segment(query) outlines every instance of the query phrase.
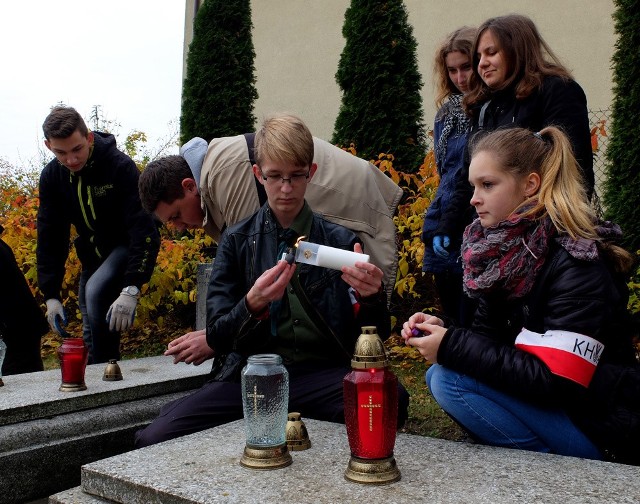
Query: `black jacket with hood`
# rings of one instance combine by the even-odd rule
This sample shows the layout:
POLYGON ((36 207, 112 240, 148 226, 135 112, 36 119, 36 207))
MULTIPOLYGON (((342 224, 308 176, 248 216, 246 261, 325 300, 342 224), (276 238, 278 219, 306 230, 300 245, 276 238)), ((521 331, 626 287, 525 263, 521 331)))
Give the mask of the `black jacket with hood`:
POLYGON ((126 155, 117 149, 114 135, 95 132, 93 150, 86 164, 79 172, 73 173, 56 159, 46 165, 40 176, 39 192, 40 202, 37 220, 38 243, 37 248, 38 284, 46 299, 54 298, 59 299, 66 261, 69 251, 70 230, 72 223, 78 234, 74 242, 83 269, 96 269, 116 247, 125 245, 128 249, 129 254, 122 287, 134 285, 139 288, 151 278, 159 248, 160 240, 157 227, 151 216, 142 209, 138 192, 139 172, 134 162, 126 155))

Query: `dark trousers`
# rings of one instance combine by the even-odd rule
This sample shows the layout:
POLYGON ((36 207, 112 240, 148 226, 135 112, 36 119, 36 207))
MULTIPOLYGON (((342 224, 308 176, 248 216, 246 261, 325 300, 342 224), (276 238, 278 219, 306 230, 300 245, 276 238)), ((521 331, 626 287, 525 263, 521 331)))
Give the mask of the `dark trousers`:
POLYGON ((477 301, 469 297, 464 293, 463 286, 463 278, 462 273, 448 271, 435 274, 433 276, 444 315, 457 325, 465 327, 470 327, 477 307, 477 301))
MULTIPOLYGON (((207 383, 194 393, 165 405, 157 418, 147 427, 137 432, 135 442, 137 448, 143 447, 199 431, 243 418, 243 414, 240 383, 231 382, 212 382, 207 383)), ((289 369, 289 411, 301 412, 301 417, 340 423, 344 423, 343 392, 343 380, 350 368, 341 367, 309 371, 289 369)), ((399 384, 398 397, 399 403, 398 428, 404 424, 408 415, 409 393, 399 384)))
POLYGON ((47 333, 49 327, 42 310, 32 293, 11 249, 4 241, 0 240, 0 272, 2 279, 2 289, 0 289, 0 332, 7 346, 7 351, 1 373, 5 375, 42 371, 43 367, 40 350, 41 344, 41 336, 47 333))
POLYGON ((118 246, 110 253, 97 269, 83 269, 80 278, 78 292, 78 303, 82 315, 84 340, 89 349, 88 364, 102 363, 112 359, 120 360, 120 333, 109 329, 109 325, 106 321, 106 316, 110 306, 119 296, 123 281, 128 259, 128 249, 123 246, 118 246))

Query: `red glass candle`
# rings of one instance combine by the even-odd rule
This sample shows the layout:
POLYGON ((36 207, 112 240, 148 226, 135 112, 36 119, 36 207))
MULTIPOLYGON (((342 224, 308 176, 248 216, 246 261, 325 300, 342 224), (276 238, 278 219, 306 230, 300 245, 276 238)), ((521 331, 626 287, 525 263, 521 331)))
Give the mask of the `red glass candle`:
POLYGON ((352 360, 352 371, 345 376, 343 383, 345 421, 351 453, 351 457, 344 477, 351 481, 368 484, 383 484, 392 483, 399 480, 401 476, 393 455, 396 436, 398 405, 398 379, 389 369, 383 344, 374 326, 362 327, 363 332, 358 339, 352 360))
POLYGON ((393 453, 396 436, 397 424, 398 398, 397 377, 385 367, 373 368, 354 369, 344 378, 344 397, 345 419, 350 447, 352 454, 360 458, 375 459, 390 457, 393 453))
POLYGON ((62 383, 60 387, 60 391, 74 391, 87 390, 84 379, 88 356, 88 348, 85 344, 83 338, 64 338, 62 345, 57 349, 62 375, 62 383))

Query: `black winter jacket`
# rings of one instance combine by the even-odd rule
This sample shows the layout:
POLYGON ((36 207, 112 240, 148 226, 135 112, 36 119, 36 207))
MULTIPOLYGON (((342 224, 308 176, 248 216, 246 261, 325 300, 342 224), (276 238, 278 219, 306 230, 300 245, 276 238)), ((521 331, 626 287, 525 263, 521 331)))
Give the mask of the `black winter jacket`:
POLYGON ((74 242, 77 254, 84 269, 96 269, 116 247, 124 245, 130 250, 122 288, 133 284, 139 288, 151 278, 159 248, 160 240, 157 227, 151 216, 142 209, 138 191, 139 172, 134 162, 117 148, 114 135, 94 132, 94 146, 93 151, 85 166, 79 172, 73 173, 54 158, 41 172, 39 188, 40 203, 37 220, 38 241, 37 246, 38 284, 46 299, 59 298, 64 272, 65 262, 69 252, 70 227, 73 223, 78 235, 74 242))
POLYGON ((593 262, 582 261, 574 258, 555 242, 530 294, 521 299, 507 300, 504 293, 497 293, 490 297, 481 299, 472 328, 466 329, 453 327, 447 330, 439 349, 437 358, 439 364, 475 378, 491 386, 531 402, 562 407, 596 444, 602 445, 606 442, 592 429, 586 428, 598 414, 597 403, 591 396, 591 391, 599 388, 602 377, 597 371, 588 390, 572 381, 553 374, 538 357, 514 347, 515 338, 523 328, 539 333, 549 330, 564 330, 591 336, 606 345, 597 369, 608 363, 629 365, 635 361, 630 338, 631 329, 630 316, 626 309, 628 294, 624 281, 612 273, 603 259, 593 262))
MULTIPOLYGON (((6 374, 24 373, 42 370, 42 363, 39 352, 41 336, 48 332, 49 326, 40 306, 33 295, 22 271, 18 265, 12 249, 0 238, 0 270, 2 274, 3 287, 0 291, 0 337, 4 339, 8 348, 2 371, 6 374)), ((0 224, 0 235, 4 229, 0 224)))
MULTIPOLYGON (((566 81, 559 77, 551 76, 544 79, 542 86, 526 98, 517 101, 513 87, 494 93, 486 108, 482 109, 485 103, 477 105, 472 111, 472 124, 468 139, 467 146, 473 145, 474 137, 481 131, 493 131, 500 128, 519 127, 527 128, 536 132, 548 126, 559 126, 567 135, 573 147, 576 158, 582 170, 589 198, 594 191, 593 158, 586 96, 579 84, 572 80, 566 81)), ((435 233, 454 237, 461 236, 465 228, 475 217, 475 212, 470 203, 473 192, 468 181, 469 155, 467 151, 466 161, 458 179, 454 193, 435 233)))
MULTIPOLYGON (((218 247, 207 294, 207 342, 219 355, 234 351, 246 355, 272 351, 271 319, 257 320, 251 316, 246 306, 245 296, 261 274, 275 265, 277 261, 277 224, 267 203, 256 214, 225 230, 218 247)), ((390 332, 390 320, 386 305, 386 297, 383 289, 380 294, 360 299, 360 308, 356 318, 348 291, 349 287, 341 278, 341 272, 299 263, 296 268, 300 283, 321 322, 329 332, 318 336, 326 338, 326 344, 333 346, 336 365, 348 364, 362 326, 375 325, 382 339, 386 339, 390 332)), ((319 214, 314 214, 308 241, 352 251, 353 245, 360 240, 350 230, 325 220, 319 214)))

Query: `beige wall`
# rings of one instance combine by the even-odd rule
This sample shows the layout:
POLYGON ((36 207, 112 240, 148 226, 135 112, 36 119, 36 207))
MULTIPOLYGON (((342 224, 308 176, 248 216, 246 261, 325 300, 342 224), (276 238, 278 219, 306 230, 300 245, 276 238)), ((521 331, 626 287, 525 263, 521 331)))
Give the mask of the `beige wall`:
MULTIPOLYGON (((339 108, 341 94, 334 77, 344 42, 341 32, 348 0, 254 0, 252 5, 258 98, 255 109, 258 120, 271 112, 286 111, 298 114, 305 120, 315 135, 329 140, 339 108)), ((489 17, 515 12, 525 14, 532 18, 547 41, 585 90, 590 109, 608 109, 612 100, 610 61, 615 41, 612 16, 614 8, 612 0, 426 0, 404 0, 418 45, 418 64, 425 84, 422 92, 426 124, 431 125, 435 111, 433 103, 432 60, 436 45, 449 32, 462 25, 477 25, 489 17)), ((186 0, 185 40, 190 40, 189 25, 192 19, 194 0, 186 0)))

